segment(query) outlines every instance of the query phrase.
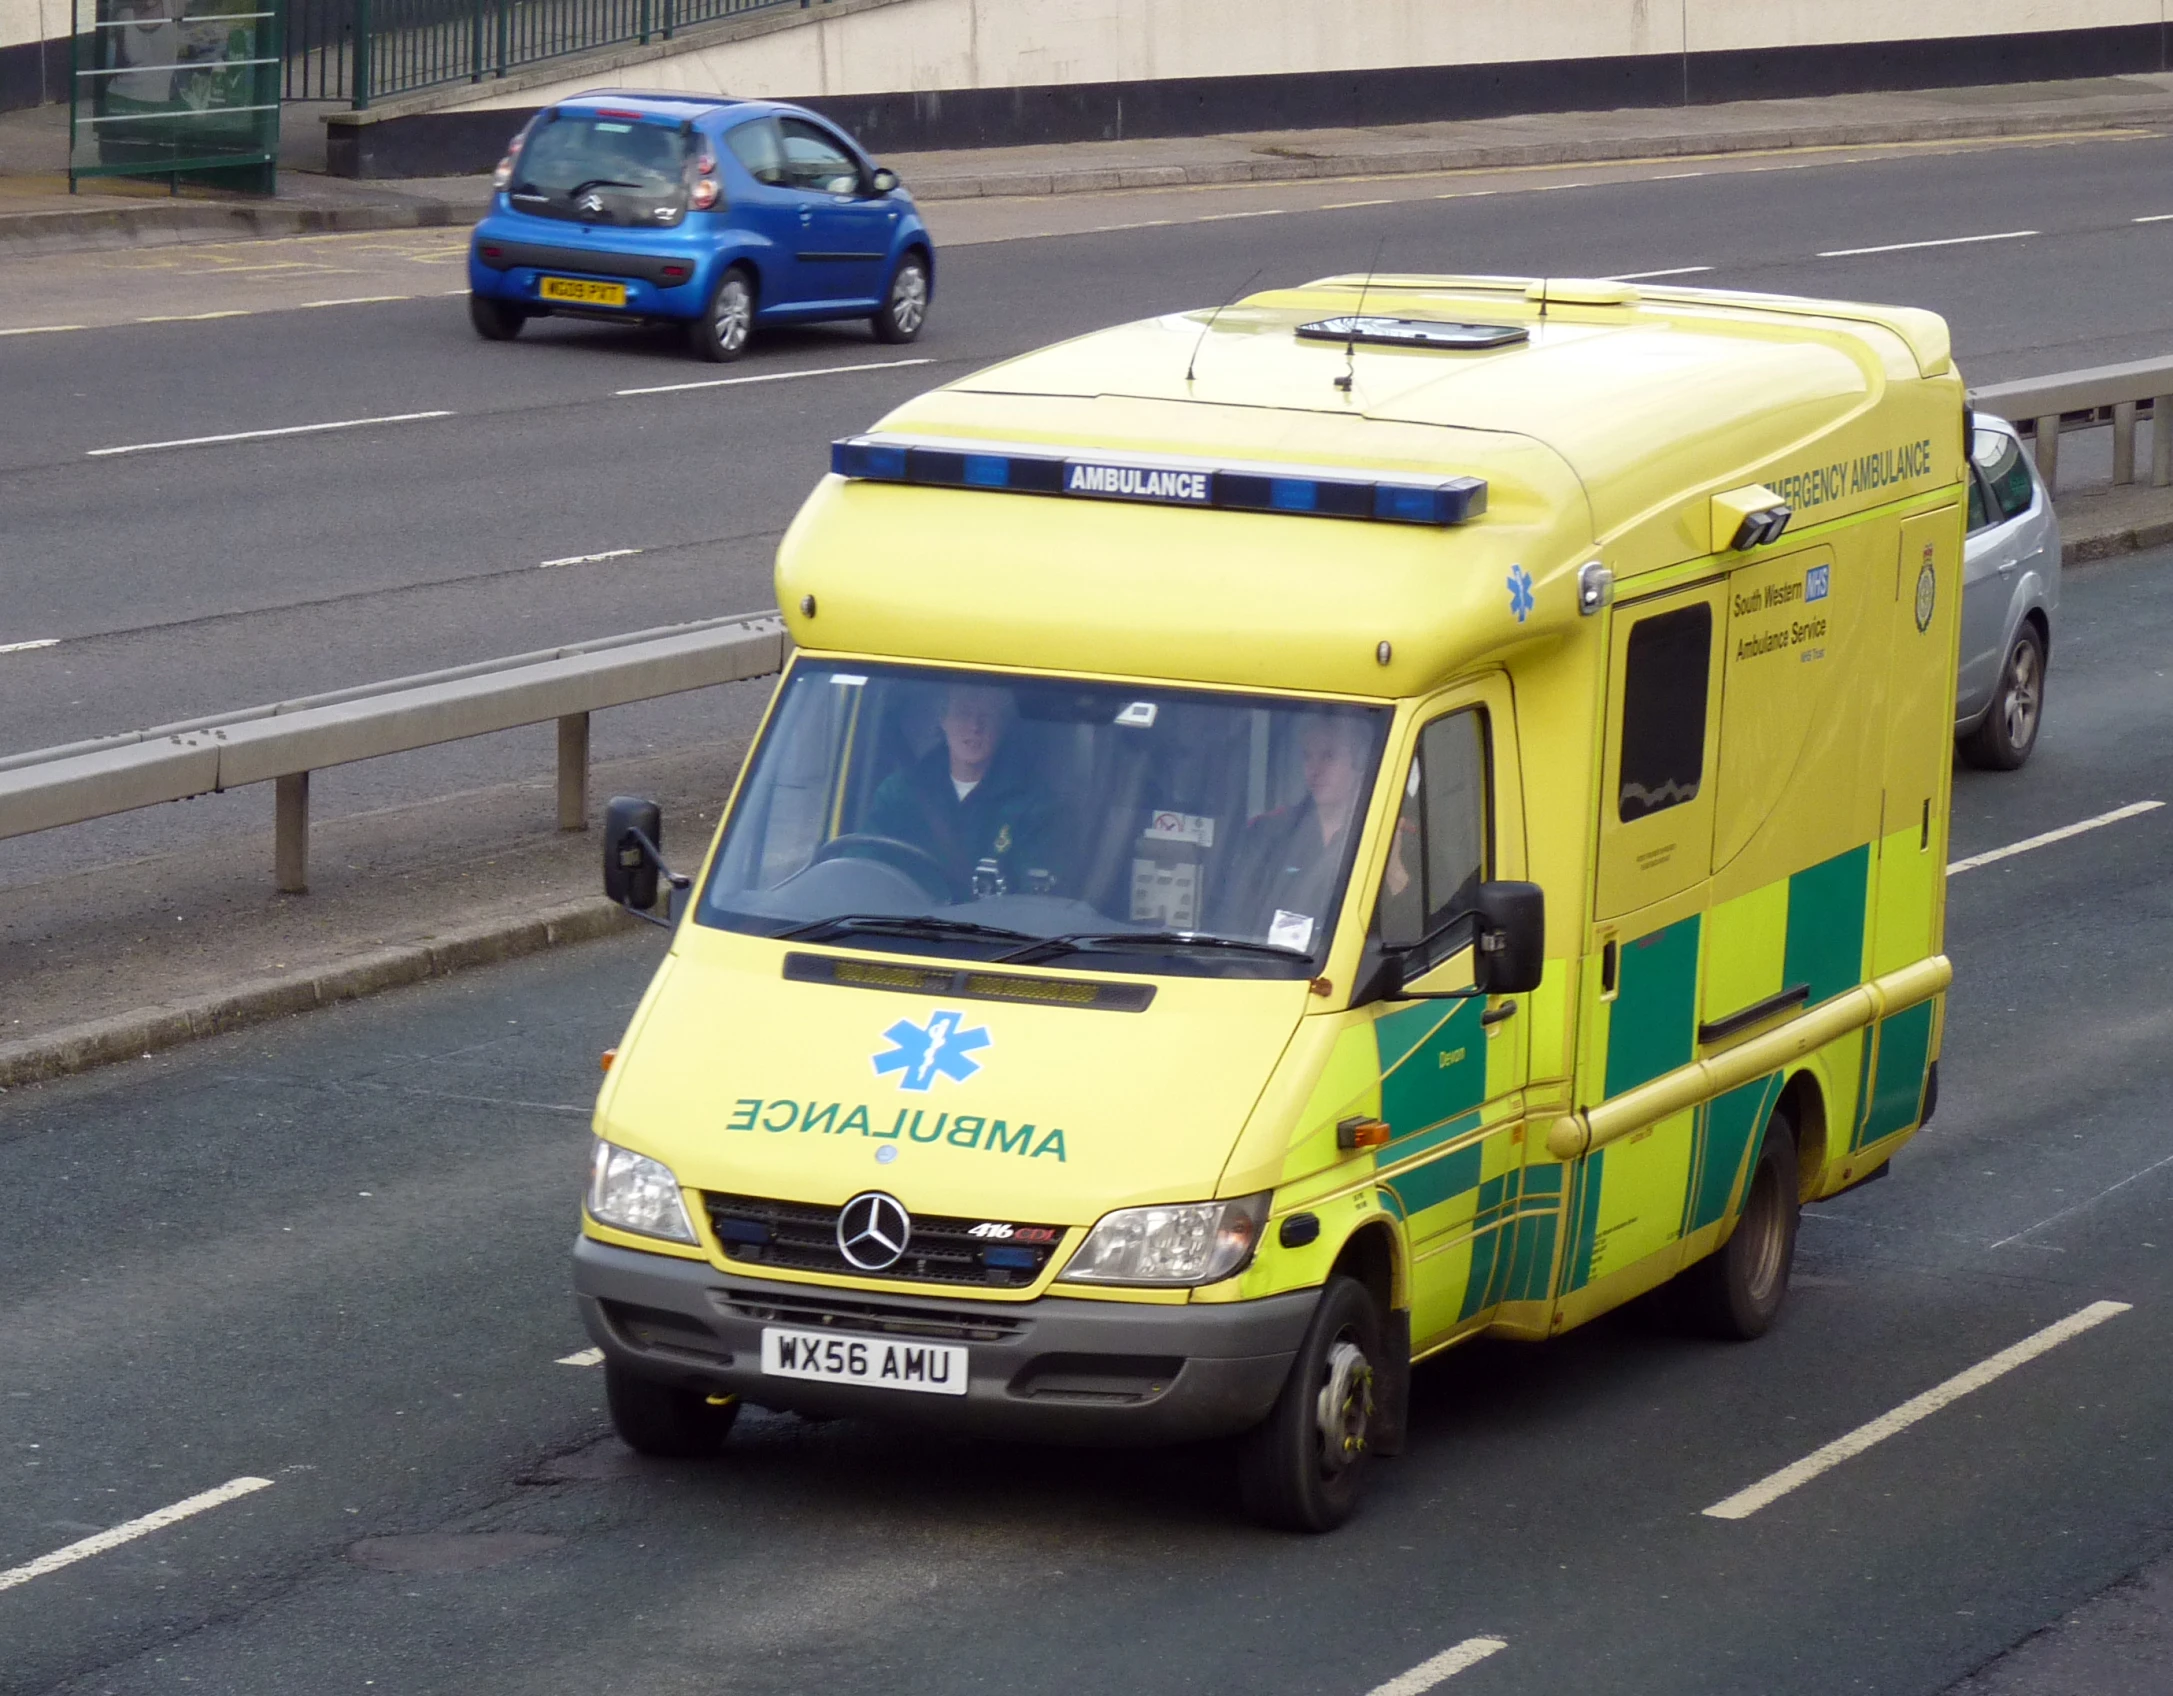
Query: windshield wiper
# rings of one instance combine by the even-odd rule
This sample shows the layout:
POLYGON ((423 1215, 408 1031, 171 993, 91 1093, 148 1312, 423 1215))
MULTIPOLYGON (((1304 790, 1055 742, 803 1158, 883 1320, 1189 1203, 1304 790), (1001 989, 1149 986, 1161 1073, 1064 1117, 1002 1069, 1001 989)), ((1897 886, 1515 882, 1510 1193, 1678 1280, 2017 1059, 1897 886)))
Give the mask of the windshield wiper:
POLYGON ((937 939, 955 937, 1013 942, 1034 941, 1030 933, 962 920, 922 915, 844 914, 810 922, 776 933, 780 939, 816 941, 839 935, 854 933, 937 939))
POLYGON ((640 184, 613 179, 602 178, 586 179, 565 191, 565 198, 572 200, 586 190, 603 187, 638 189, 640 184))
POLYGON ((1036 963, 1076 952, 1112 952, 1135 948, 1161 949, 1195 948, 1255 953, 1288 960, 1311 961, 1310 952, 1279 945, 1211 934, 1173 930, 1069 933, 1040 939, 1023 948, 997 957, 996 963, 1036 963))

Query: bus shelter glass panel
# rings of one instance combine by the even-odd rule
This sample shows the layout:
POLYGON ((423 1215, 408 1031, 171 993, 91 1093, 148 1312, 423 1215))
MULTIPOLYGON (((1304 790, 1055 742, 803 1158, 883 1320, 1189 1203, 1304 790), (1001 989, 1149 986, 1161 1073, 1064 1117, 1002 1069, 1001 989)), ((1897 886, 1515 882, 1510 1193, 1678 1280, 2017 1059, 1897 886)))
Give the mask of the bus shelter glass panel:
POLYGON ((182 176, 221 187, 268 193, 275 187, 281 72, 279 0, 74 0, 70 180, 118 176, 166 177, 177 186, 182 176))

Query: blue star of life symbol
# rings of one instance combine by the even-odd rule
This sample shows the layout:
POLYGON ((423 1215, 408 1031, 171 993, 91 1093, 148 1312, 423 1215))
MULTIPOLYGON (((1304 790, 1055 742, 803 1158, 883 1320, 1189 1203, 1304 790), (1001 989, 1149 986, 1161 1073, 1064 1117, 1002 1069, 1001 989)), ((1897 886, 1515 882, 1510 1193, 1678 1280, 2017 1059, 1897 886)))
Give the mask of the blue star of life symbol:
POLYGON ((931 1014, 925 1028, 903 1018, 882 1034, 893 1047, 874 1056, 874 1069, 879 1075, 898 1071, 900 1088, 918 1092, 929 1091, 938 1073, 960 1083, 975 1074, 982 1064, 970 1055, 992 1041, 985 1027, 960 1029, 964 1014, 944 1009, 931 1014))
POLYGON ((1510 595, 1511 608, 1518 623, 1525 622, 1534 607, 1535 601, 1532 576, 1520 563, 1513 566, 1506 582, 1510 595))

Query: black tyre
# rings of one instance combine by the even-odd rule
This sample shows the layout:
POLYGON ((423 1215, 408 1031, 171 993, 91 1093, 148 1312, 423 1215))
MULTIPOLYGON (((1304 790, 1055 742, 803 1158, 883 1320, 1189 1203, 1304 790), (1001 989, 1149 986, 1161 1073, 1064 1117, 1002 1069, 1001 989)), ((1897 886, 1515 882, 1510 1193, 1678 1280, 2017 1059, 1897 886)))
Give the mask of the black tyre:
POLYGON ((508 341, 519 334, 529 315, 520 305, 479 294, 469 295, 469 313, 473 327, 480 336, 490 341, 508 341))
POLYGON ((704 313, 688 327, 692 351, 713 362, 732 362, 742 357, 751 338, 756 308, 756 291, 752 275, 743 267, 734 266, 722 276, 704 313))
POLYGON ((1734 1232, 1718 1251, 1688 1268, 1677 1278, 1675 1291, 1681 1317, 1699 1332, 1729 1340, 1753 1340, 1765 1334, 1777 1317, 1786 1296, 1799 1218, 1799 1182, 1794 1128, 1783 1111, 1776 1109, 1767 1126, 1734 1232))
POLYGON ((1278 1529, 1317 1533, 1335 1529, 1348 1518, 1356 1505, 1371 1450, 1371 1428, 1386 1325, 1378 1304, 1363 1285, 1348 1277, 1330 1278, 1277 1401, 1265 1422, 1242 1438, 1240 1474, 1245 1509, 1260 1523, 1278 1529))
POLYGON ((605 1366, 608 1407, 614 1428, 621 1440, 640 1454, 665 1458, 707 1458, 719 1452, 741 1408, 736 1397, 717 1405, 699 1391, 685 1389, 638 1376, 608 1359, 605 1366))
POLYGON ((2034 624, 2024 621, 2013 639, 1991 704, 1979 725, 1960 741, 1960 749, 1967 763, 1983 769, 2016 770, 2027 761, 2037 738, 2042 713, 2047 656, 2045 642, 2034 624))
POLYGON ((916 340, 924 324, 930 295, 928 270, 925 260, 917 253, 908 253, 901 261, 893 276, 882 307, 870 320, 876 337, 885 343, 902 344, 916 340))

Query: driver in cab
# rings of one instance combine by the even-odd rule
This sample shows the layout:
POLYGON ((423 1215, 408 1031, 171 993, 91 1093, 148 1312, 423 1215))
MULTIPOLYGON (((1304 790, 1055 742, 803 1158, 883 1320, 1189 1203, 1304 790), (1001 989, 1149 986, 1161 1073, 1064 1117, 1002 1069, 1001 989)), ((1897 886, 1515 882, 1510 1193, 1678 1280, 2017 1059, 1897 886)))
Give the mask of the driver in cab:
MULTIPOLYGON (((1214 929, 1221 934, 1256 938, 1297 950, 1309 950, 1336 893, 1371 760, 1373 733, 1362 719, 1340 715, 1316 715, 1306 718, 1297 736, 1305 800, 1252 818, 1238 837, 1229 874, 1213 913, 1214 929)), ((1388 871, 1389 891, 1399 895, 1409 882, 1399 837, 1388 871)))
POLYGON ((862 827, 867 834, 891 838, 923 851, 942 866, 955 894, 970 889, 976 897, 1013 893, 1050 893, 1055 887, 1055 808, 1006 741, 1014 714, 1010 691, 993 685, 955 685, 947 692, 940 720, 941 740, 924 756, 885 779, 877 789, 862 827))

